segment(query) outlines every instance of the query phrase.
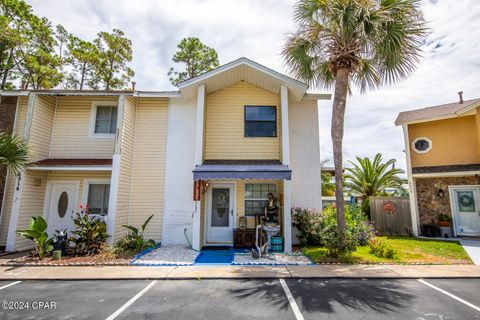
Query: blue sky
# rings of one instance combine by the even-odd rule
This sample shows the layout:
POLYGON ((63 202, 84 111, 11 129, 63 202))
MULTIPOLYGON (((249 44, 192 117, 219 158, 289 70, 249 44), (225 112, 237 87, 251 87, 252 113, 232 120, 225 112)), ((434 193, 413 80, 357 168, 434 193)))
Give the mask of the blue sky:
MULTIPOLYGON (((295 30, 292 14, 295 0, 208 0, 204 1, 170 0, 105 1, 93 0, 71 1, 45 0, 27 0, 33 7, 37 15, 44 16, 55 24, 62 24, 71 32, 85 39, 92 40, 100 30, 108 31, 114 28, 121 28, 133 42, 134 57, 132 66, 136 72, 135 80, 139 90, 168 90, 173 89, 168 80, 167 73, 172 64, 171 58, 176 50, 176 45, 184 37, 197 36, 206 44, 217 49, 221 64, 244 56, 281 72, 285 72, 280 52, 287 35, 295 30)), ((356 156, 372 156, 379 151, 387 158, 397 158, 399 167, 405 168, 404 144, 402 130, 393 124, 398 112, 421 107, 457 101, 457 91, 464 91, 464 99, 480 98, 480 0, 423 0, 422 6, 430 31, 423 48, 423 57, 417 71, 407 80, 397 85, 362 94, 356 92, 348 99, 344 148, 344 157, 351 160, 356 156)), ((331 112, 331 101, 320 102, 320 137, 322 158, 331 158, 330 122, 331 112)), ((311 91, 325 92, 312 87, 311 91)))

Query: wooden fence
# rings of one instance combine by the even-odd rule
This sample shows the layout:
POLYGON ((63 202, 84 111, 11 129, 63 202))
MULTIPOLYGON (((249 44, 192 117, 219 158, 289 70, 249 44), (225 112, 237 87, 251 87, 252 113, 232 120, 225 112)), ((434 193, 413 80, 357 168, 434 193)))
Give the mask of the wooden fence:
POLYGON ((371 219, 379 235, 410 235, 412 231, 409 197, 370 197, 370 203, 371 219))

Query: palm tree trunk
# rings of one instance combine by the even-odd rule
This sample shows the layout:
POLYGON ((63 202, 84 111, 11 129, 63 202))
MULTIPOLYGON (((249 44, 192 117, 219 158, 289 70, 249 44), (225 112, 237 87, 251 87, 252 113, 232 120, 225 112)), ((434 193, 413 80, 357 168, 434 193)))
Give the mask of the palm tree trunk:
POLYGON ((335 173, 336 189, 335 193, 336 199, 337 221, 337 229, 342 244, 346 226, 345 219, 345 215, 343 189, 343 167, 342 144, 344 132, 344 120, 346 105, 346 100, 348 92, 348 84, 349 70, 346 68, 342 68, 337 70, 335 82, 335 88, 332 114, 331 135, 333 146, 333 153, 335 173))

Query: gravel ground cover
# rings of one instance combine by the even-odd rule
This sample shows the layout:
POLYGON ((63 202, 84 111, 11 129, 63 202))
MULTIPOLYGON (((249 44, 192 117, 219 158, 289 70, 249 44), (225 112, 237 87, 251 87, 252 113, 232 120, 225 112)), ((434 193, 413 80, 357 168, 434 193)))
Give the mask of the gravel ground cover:
POLYGON ((193 265, 198 252, 194 250, 184 246, 162 246, 149 252, 134 259, 131 264, 136 265, 193 265))
POLYGON ((258 259, 254 259, 250 253, 236 253, 234 259, 232 263, 234 265, 307 265, 312 264, 308 257, 300 253, 285 254, 283 253, 271 253, 264 257, 258 259))

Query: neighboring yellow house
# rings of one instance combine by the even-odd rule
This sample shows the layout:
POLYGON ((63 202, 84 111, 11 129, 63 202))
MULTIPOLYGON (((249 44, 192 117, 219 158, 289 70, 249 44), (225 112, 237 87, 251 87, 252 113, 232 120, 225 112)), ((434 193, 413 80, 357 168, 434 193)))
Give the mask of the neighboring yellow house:
POLYGON ((480 99, 468 100, 464 101, 460 92, 458 102, 415 110, 400 113, 395 123, 403 127, 406 149, 412 217, 414 233, 422 232, 420 227, 437 223, 439 214, 446 214, 452 217, 454 234, 460 236, 480 236, 480 99))
POLYGON ((26 138, 32 151, 33 166, 20 176, 7 176, 0 223, 0 246, 6 246, 6 251, 28 249, 32 242, 16 235, 15 230, 27 227, 30 216, 43 215, 48 221, 50 234, 59 229, 72 228, 72 214, 79 210, 79 204, 89 204, 92 213, 105 217, 110 242, 118 240, 124 233, 123 224, 141 225, 151 213, 155 216, 147 229, 146 236, 166 244, 186 244, 188 238, 196 250, 205 245, 233 245, 233 229, 239 228, 239 218, 245 216, 248 228, 255 227, 255 214, 262 213, 268 192, 276 193, 281 201, 281 222, 286 251, 290 251, 292 242, 290 208, 296 206, 321 208, 320 153, 319 149, 318 100, 330 99, 330 95, 306 93, 306 85, 245 58, 241 58, 204 74, 180 83, 178 91, 169 92, 123 91, 86 91, 40 90, 1 92, 1 96, 17 97, 14 132, 26 138), (194 200, 194 185, 199 186, 199 198, 194 200))

